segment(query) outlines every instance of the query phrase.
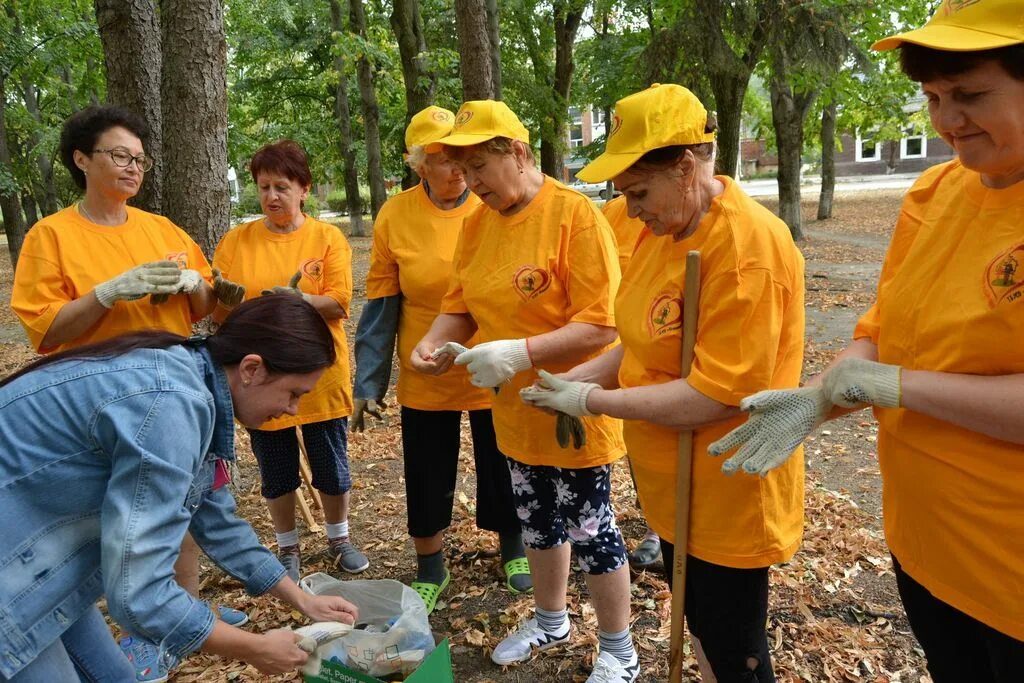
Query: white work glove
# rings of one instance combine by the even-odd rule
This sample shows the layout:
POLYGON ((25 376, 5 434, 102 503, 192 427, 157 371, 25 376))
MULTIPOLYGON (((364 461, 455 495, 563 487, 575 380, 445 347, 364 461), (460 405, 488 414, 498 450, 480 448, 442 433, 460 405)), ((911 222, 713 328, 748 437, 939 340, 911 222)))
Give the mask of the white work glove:
POLYGON ((552 410, 576 417, 595 415, 587 407, 587 399, 591 391, 601 387, 597 384, 565 380, 557 377, 544 370, 539 370, 539 374, 541 387, 527 387, 520 390, 520 396, 524 403, 533 406, 552 410))
MULTIPOLYGON (((200 288, 203 281, 201 274, 197 271, 190 269, 183 269, 179 271, 179 276, 175 291, 171 294, 192 294, 200 288)), ((158 305, 165 303, 171 295, 166 293, 151 294, 151 304, 158 305)))
POLYGON ((766 390, 742 399, 740 409, 750 414, 747 421, 708 447, 708 454, 717 457, 738 446, 739 450, 722 464, 722 471, 729 475, 741 468, 746 472, 764 476, 771 470, 783 464, 806 437, 825 421, 833 405, 821 385, 787 390, 766 390))
POLYGON ((305 676, 319 676, 321 668, 321 655, 319 651, 320 647, 339 638, 343 637, 353 629, 352 625, 336 622, 321 622, 295 629, 295 633, 302 636, 302 640, 297 643, 298 647, 311 654, 300 670, 305 676))
POLYGON ((832 404, 846 408, 854 408, 869 404, 885 408, 899 408, 901 401, 901 366, 885 364, 860 358, 851 358, 842 359, 824 375, 821 383, 832 404))
POLYGON ((353 414, 350 420, 350 431, 354 433, 362 432, 366 429, 365 418, 365 414, 371 415, 381 422, 384 421, 383 411, 387 406, 383 400, 367 399, 355 399, 354 402, 353 414))
POLYGON ((151 294, 173 294, 178 292, 181 273, 176 262, 164 260, 142 264, 96 286, 94 292, 100 304, 109 309, 119 300, 132 301, 151 294))
POLYGON ((453 362, 457 365, 465 365, 471 375, 471 383, 478 387, 498 387, 509 380, 517 373, 531 368, 532 364, 528 352, 526 339, 514 339, 512 340, 500 340, 482 343, 458 355, 453 362))
POLYGON ((431 359, 436 361, 441 355, 448 355, 456 357, 469 350, 467 347, 456 342, 446 342, 446 343, 434 350, 431 355, 431 359))

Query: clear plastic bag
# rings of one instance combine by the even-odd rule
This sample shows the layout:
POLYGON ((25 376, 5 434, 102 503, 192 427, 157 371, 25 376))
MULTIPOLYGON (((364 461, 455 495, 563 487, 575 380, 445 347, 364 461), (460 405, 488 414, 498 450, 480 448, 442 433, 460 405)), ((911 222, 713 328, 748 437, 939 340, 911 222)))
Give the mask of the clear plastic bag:
POLYGON ((350 668, 379 678, 395 674, 408 675, 418 667, 435 646, 426 608, 421 597, 408 586, 393 580, 354 580, 342 581, 323 573, 313 573, 300 580, 300 587, 307 592, 316 595, 330 595, 343 597, 358 608, 359 614, 355 629, 343 637, 317 649, 323 661, 334 661, 350 668))

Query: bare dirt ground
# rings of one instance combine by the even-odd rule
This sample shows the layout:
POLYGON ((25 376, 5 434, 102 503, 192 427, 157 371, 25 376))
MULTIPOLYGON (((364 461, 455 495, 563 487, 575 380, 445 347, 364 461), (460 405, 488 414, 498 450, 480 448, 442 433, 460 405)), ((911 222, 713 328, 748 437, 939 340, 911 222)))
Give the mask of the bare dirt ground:
MULTIPOLYGON (((877 426, 870 414, 862 413, 831 423, 809 442, 805 540, 793 561, 773 569, 768 631, 779 681, 927 682, 922 655, 911 635, 897 597, 889 559, 881 533, 881 491, 875 446, 877 426)), ((474 478, 465 435, 463 475, 456 497, 455 523, 449 532, 445 552, 454 577, 431 621, 436 633, 451 640, 456 681, 470 683, 497 681, 585 681, 592 665, 597 637, 596 620, 579 573, 571 578, 569 606, 576 634, 568 648, 546 652, 513 669, 492 665, 488 652, 532 607, 531 598, 511 596, 502 586, 495 538, 474 528, 474 478)), ((882 257, 899 208, 899 191, 839 195, 833 220, 815 222, 813 202, 804 205, 806 239, 800 245, 807 261, 807 342, 805 373, 812 376, 846 343, 858 316, 870 305, 882 257)), ((365 578, 393 578, 407 583, 414 578, 414 552, 406 534, 403 477, 397 408, 392 404, 387 425, 351 437, 350 448, 354 483, 352 521, 354 539, 372 559, 365 578)), ((632 589, 632 627, 644 669, 639 680, 647 683, 667 679, 669 593, 659 575, 635 574, 632 589)), ((302 624, 302 616, 270 598, 251 598, 235 581, 209 566, 204 568, 203 597, 249 611, 254 631, 302 624)), ((258 472, 243 429, 238 431, 239 473, 235 484, 240 513, 250 521, 271 549, 274 539, 266 509, 259 495, 258 472)), ((186 660, 171 678, 177 683, 197 681, 297 681, 298 676, 263 677, 252 667, 198 654, 186 660)), ((34 356, 8 306, 0 309, 0 377, 34 356)), ((642 538, 644 526, 624 463, 615 470, 617 516, 631 549, 642 538)), ((353 321, 359 318, 370 246, 369 237, 353 237, 355 295, 353 321)), ((303 529, 304 571, 332 571, 318 554, 325 543, 323 535, 303 529)), ((0 301, 9 301, 12 274, 7 258, 0 258, 0 301)), ((695 661, 688 659, 688 679, 697 680, 695 661)))

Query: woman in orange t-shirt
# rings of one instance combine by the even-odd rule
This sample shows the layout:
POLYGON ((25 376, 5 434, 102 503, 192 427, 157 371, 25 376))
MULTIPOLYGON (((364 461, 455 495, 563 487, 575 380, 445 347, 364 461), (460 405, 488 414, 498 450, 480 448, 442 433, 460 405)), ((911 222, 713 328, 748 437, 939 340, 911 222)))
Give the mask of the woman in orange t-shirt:
MULTIPOLYGON (((194 323, 206 316, 233 285, 219 280, 210 288, 211 269, 200 247, 183 231, 166 218, 126 205, 138 192, 154 161, 145 154, 143 143, 149 128, 139 116, 119 106, 88 107, 71 116, 64 124, 59 147, 60 158, 84 196, 79 202, 39 221, 28 231, 19 257, 12 290, 11 305, 36 350, 45 354, 68 350, 129 333, 152 329, 188 336, 194 323)), ((175 569, 180 584, 195 596, 199 594, 199 547, 186 533, 175 569)), ((137 638, 132 659, 140 671, 159 662, 137 638)), ((244 612, 221 606, 218 615, 233 626, 247 622, 244 612)))
POLYGON ((493 395, 489 389, 471 386, 466 369, 457 367, 441 378, 416 372, 409 363, 412 350, 436 317, 449 282, 456 243, 464 218, 481 203, 468 189, 460 169, 443 151, 427 153, 424 148, 451 133, 454 113, 433 105, 414 115, 406 131, 407 162, 423 181, 386 201, 375 219, 370 269, 367 278, 366 303, 361 314, 355 342, 356 369, 353 431, 363 430, 365 413, 379 416, 379 403, 387 391, 396 336, 400 369, 397 392, 401 413, 408 530, 417 554, 417 578, 412 584, 431 612, 451 577, 442 557, 444 531, 451 523, 458 469, 461 415, 467 411, 472 435, 476 480, 476 524, 479 529, 497 532, 507 588, 517 594, 533 589, 504 456, 497 447, 490 407, 493 395))
POLYGON ((470 190, 484 202, 465 218, 455 254, 451 282, 437 318, 409 357, 414 370, 439 375, 455 364, 467 366, 474 386, 495 389, 492 411, 498 448, 505 454, 535 589, 536 617, 521 624, 494 649, 491 660, 502 666, 528 660, 532 652, 567 643, 569 636, 566 596, 571 541, 593 597, 599 625, 600 654, 590 680, 633 680, 639 668, 629 629, 629 579, 625 550, 609 500, 610 464, 624 455, 620 423, 607 418, 586 419, 587 443, 575 451, 559 448, 555 435, 555 418, 528 408, 519 401, 517 391, 535 380, 534 365, 567 368, 604 350, 615 338, 612 304, 619 279, 616 248, 610 227, 589 199, 537 171, 529 145, 529 133, 503 102, 487 100, 463 103, 451 134, 437 145, 458 161, 470 190), (471 350, 458 348, 477 333, 479 341, 471 350))
POLYGON ((603 414, 623 419, 625 438, 644 514, 660 538, 669 582, 675 551, 675 492, 679 431, 694 431, 690 525, 687 548, 686 616, 704 679, 723 681, 774 681, 767 640, 768 568, 791 558, 799 545, 802 529, 803 468, 800 456, 768 478, 724 477, 706 451, 709 444, 742 421, 738 403, 753 389, 792 387, 798 385, 803 351, 804 311, 803 260, 783 222, 745 194, 731 178, 714 175, 714 126, 697 97, 679 85, 656 85, 616 103, 616 122, 604 154, 577 174, 591 183, 612 178, 627 200, 630 214, 645 222, 616 299, 616 324, 623 345, 558 377, 542 372, 540 385, 521 394, 528 403, 574 415, 603 414), (698 303, 698 321, 693 367, 683 380, 680 364, 686 253, 701 250, 701 291, 698 303))
POLYGON ((741 446, 724 466, 761 474, 785 461, 791 449, 827 419, 872 405, 879 422, 878 454, 883 486, 884 527, 901 596, 912 629, 923 647, 934 683, 967 681, 1020 682, 1024 665, 1024 357, 1024 5, 1017 0, 988 0, 975 3, 948 3, 922 28, 877 42, 875 50, 900 49, 904 73, 922 85, 934 129, 958 152, 958 158, 925 171, 905 196, 880 277, 876 302, 855 326, 853 343, 819 376, 797 391, 759 393, 744 401, 750 420, 714 446, 717 454, 741 446))
MULTIPOLYGON (((226 276, 246 288, 248 298, 274 292, 300 296, 316 308, 327 322, 336 343, 337 361, 322 376, 315 389, 300 399, 296 413, 286 413, 256 429, 249 429, 252 449, 261 470, 261 495, 266 499, 276 534, 279 557, 293 580, 299 581, 301 558, 295 511, 295 491, 300 487, 298 425, 309 460, 313 485, 322 495, 329 556, 338 568, 349 573, 363 572, 369 565, 368 558, 351 543, 348 516, 352 486, 347 455, 347 417, 352 411, 348 345, 342 323, 347 318, 352 294, 351 249, 340 229, 304 214, 303 203, 313 183, 307 157, 302 147, 288 139, 263 146, 251 159, 250 169, 265 217, 233 228, 223 237, 214 254, 214 265, 226 276)), ((219 306, 214 318, 225 318, 229 307, 219 306)))

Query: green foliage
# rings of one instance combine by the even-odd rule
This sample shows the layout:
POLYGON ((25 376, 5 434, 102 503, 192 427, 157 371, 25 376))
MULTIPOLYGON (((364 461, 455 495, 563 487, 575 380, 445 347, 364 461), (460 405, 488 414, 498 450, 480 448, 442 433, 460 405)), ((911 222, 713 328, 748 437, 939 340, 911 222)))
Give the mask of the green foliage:
POLYGON ((339 188, 328 193, 326 200, 329 210, 340 213, 347 210, 346 195, 344 189, 339 188))
POLYGON ((234 207, 234 211, 237 216, 256 215, 261 214, 262 210, 256 185, 252 183, 247 183, 241 189, 239 201, 234 207))

